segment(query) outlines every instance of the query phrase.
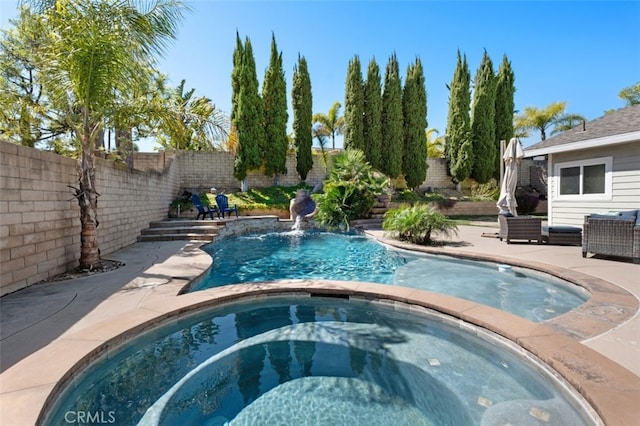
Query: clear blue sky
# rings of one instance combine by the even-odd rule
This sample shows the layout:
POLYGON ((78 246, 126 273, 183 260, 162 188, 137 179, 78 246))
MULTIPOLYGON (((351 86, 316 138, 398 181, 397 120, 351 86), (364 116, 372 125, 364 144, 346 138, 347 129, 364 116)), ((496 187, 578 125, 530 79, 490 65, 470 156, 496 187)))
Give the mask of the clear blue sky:
MULTIPOLYGON (((289 97, 293 70, 299 53, 306 57, 312 82, 313 111, 326 113, 336 100, 344 104, 345 78, 349 60, 358 54, 365 74, 370 58, 375 58, 383 73, 389 56, 396 52, 403 78, 408 65, 419 56, 424 66, 428 99, 428 126, 445 133, 449 94, 445 85, 450 83, 456 63, 456 53, 458 49, 467 57, 473 79, 485 48, 497 71, 504 54, 510 59, 516 78, 515 110, 530 106, 543 107, 555 101, 567 101, 567 112, 582 114, 590 120, 601 116, 606 109, 618 109, 624 105, 617 95, 621 89, 640 81, 640 1, 281 1, 204 1, 187 2, 193 10, 185 18, 176 41, 159 64, 159 69, 169 76, 174 87, 184 78, 187 88, 195 88, 197 95, 210 97, 219 109, 229 113, 231 101, 230 76, 237 29, 242 39, 249 37, 253 47, 259 80, 262 84, 270 53, 271 33, 275 34, 278 49, 282 52, 289 97)), ((16 17, 16 0, 0 0, 0 27, 7 28, 9 18, 16 17)), ((143 143, 140 150, 153 151, 153 143, 143 143)), ((526 146, 539 140, 536 135, 522 142, 526 146)), ((290 123, 292 114, 289 98, 290 123)))

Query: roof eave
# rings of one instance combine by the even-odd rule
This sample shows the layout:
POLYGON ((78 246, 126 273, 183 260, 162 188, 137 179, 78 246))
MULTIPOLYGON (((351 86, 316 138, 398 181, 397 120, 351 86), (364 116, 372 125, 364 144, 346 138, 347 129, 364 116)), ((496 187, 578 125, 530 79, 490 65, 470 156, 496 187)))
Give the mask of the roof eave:
POLYGON ((535 149, 524 149, 525 158, 557 153, 602 147, 626 143, 640 140, 640 131, 636 131, 608 136, 599 138, 573 142, 558 145, 535 149))

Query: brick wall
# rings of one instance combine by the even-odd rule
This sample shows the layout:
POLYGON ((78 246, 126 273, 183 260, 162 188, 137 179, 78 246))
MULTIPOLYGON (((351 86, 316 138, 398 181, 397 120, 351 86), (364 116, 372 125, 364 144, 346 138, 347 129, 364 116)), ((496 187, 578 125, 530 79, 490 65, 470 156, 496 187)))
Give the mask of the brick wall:
MULTIPOLYGON (((80 250, 80 233, 79 208, 68 185, 77 186, 76 160, 55 154, 0 141, 0 296, 15 291, 77 266, 80 250)), ((179 167, 177 163, 168 164, 163 172, 128 170, 107 160, 96 158, 96 186, 99 193, 98 230, 99 245, 103 256, 134 243, 141 229, 148 227, 149 222, 167 217, 169 203, 178 195, 180 187, 179 167)))

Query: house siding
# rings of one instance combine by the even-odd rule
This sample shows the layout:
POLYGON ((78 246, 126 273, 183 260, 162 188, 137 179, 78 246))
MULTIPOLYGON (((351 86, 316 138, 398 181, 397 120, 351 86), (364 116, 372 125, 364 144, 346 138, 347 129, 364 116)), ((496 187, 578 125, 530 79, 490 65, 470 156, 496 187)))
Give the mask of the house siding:
POLYGON ((584 220, 584 216, 593 213, 605 213, 611 211, 618 211, 640 209, 640 140, 629 143, 601 148, 553 154, 549 156, 549 171, 550 177, 549 181, 550 197, 548 216, 550 225, 559 225, 582 226, 584 220), (601 157, 612 157, 612 194, 610 199, 596 200, 563 200, 555 199, 558 178, 555 174, 555 165, 560 163, 585 160, 601 157))

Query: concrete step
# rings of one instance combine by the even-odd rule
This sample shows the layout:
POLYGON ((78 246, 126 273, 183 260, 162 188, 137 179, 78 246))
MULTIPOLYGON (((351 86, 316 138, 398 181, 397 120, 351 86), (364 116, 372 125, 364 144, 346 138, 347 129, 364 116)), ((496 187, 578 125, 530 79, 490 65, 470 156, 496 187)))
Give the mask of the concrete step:
POLYGON ((211 220, 210 218, 205 220, 168 220, 151 222, 149 225, 150 228, 167 228, 190 227, 210 227, 212 226, 220 228, 225 226, 225 223, 222 221, 217 219, 211 220))
POLYGON ((225 226, 224 221, 210 220, 170 220, 151 222, 149 228, 143 229, 137 239, 139 241, 160 241, 183 240, 202 242, 204 243, 213 241, 219 230, 225 226))
POLYGON ((189 233, 180 233, 178 234, 160 234, 156 235, 152 234, 143 234, 137 237, 137 241, 142 242, 171 241, 180 240, 208 243, 213 241, 216 235, 209 235, 189 233))
POLYGON ((191 227, 184 226, 186 227, 152 227, 141 230, 141 235, 151 235, 174 234, 183 234, 190 233, 208 235, 213 235, 217 234, 221 227, 215 226, 205 226, 191 227))

